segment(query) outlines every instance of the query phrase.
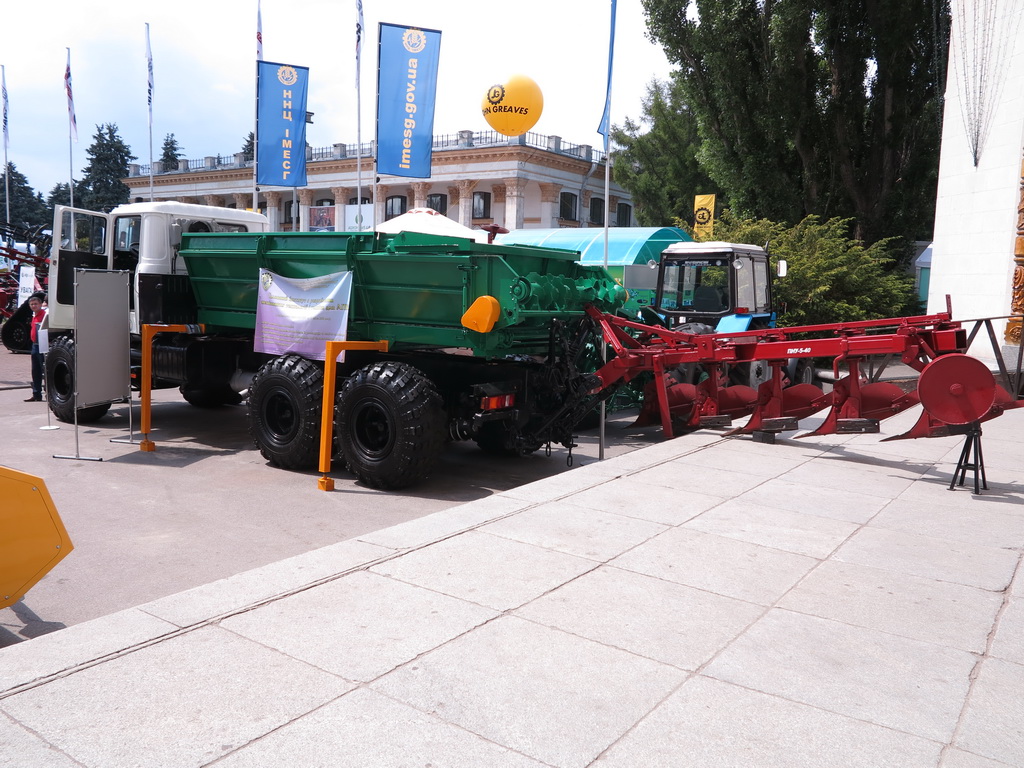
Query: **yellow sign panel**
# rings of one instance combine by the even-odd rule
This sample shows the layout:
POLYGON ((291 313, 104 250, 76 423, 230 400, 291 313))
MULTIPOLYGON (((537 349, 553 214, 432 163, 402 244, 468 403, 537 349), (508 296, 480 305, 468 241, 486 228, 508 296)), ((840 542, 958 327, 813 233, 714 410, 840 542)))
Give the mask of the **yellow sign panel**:
POLYGON ((42 479, 0 466, 0 499, 4 500, 0 508, 0 608, 5 608, 17 602, 61 560, 73 550, 73 545, 42 479))
POLYGON ((715 200, 716 196, 713 193, 708 195, 696 195, 694 205, 694 233, 703 240, 709 240, 713 235, 715 200))

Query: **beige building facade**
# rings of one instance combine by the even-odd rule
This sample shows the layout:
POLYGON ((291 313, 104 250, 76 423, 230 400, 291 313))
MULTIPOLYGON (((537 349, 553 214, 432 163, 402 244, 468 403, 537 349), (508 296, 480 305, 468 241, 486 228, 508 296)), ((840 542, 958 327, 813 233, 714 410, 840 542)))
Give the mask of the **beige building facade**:
MULTIPOLYGON (((258 208, 269 217, 271 231, 307 231, 312 229, 367 230, 410 209, 431 207, 465 226, 478 228, 493 224, 507 229, 603 226, 606 208, 604 155, 590 146, 565 143, 560 137, 529 133, 512 139, 492 131, 460 133, 433 138, 431 178, 424 179, 387 176, 375 177, 372 142, 361 146, 341 144, 319 149, 307 147, 307 186, 296 189, 289 187, 259 188, 258 208), (363 200, 363 222, 358 222, 360 196, 363 200)), ((199 160, 180 160, 176 169, 154 162, 151 176, 149 166, 132 165, 125 183, 131 188, 132 202, 173 201, 249 209, 253 208, 254 176, 252 160, 241 153, 229 156, 209 156, 199 160)), ((607 197, 610 226, 630 226, 634 223, 631 195, 612 182, 607 197)))

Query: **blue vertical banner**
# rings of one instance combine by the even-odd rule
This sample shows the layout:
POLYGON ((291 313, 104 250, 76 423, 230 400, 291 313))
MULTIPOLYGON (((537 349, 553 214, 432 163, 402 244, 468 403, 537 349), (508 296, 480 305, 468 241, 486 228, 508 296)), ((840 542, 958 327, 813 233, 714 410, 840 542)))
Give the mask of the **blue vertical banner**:
POLYGON ((408 177, 429 178, 431 174, 431 154, 441 31, 381 23, 379 27, 377 118, 377 173, 408 177))
POLYGON ((608 60, 606 99, 598 131, 604 138, 604 149, 606 156, 610 149, 610 136, 611 130, 610 119, 612 88, 616 16, 616 0, 611 0, 611 11, 608 60))
POLYGON ((257 168, 257 185, 302 187, 306 185, 305 121, 307 96, 308 68, 265 61, 257 61, 258 93, 256 162, 257 168))

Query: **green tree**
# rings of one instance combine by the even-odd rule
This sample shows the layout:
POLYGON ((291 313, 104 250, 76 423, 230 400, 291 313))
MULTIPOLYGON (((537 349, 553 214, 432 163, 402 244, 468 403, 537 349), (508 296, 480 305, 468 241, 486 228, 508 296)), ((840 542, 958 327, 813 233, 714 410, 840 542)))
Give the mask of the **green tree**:
POLYGON ((616 181, 632 193, 637 221, 644 226, 667 226, 676 218, 690 219, 693 195, 717 192, 717 187, 698 164, 696 157, 700 142, 695 118, 684 102, 679 84, 675 80, 668 82, 653 81, 649 84, 647 95, 643 103, 643 122, 651 127, 645 132, 641 132, 642 124, 627 118, 624 126, 613 129, 612 140, 621 148, 614 153, 613 172, 616 181))
POLYGON ((727 195, 736 212, 794 223, 809 214, 854 219, 856 236, 869 242, 897 233, 912 239, 930 237, 935 193, 949 11, 948 0, 921 0, 905 3, 880 3, 875 0, 643 0, 650 36, 661 45, 678 70, 683 99, 696 117, 702 142, 697 156, 702 166, 727 195))
POLYGON ((76 206, 108 212, 118 205, 128 202, 130 198, 130 189, 120 180, 128 176, 130 162, 136 158, 118 134, 116 124, 108 123, 98 127, 93 137, 93 143, 86 151, 89 161, 84 170, 83 177, 74 190, 76 206))
POLYGON ((7 209, 7 188, 10 192, 10 223, 22 226, 37 226, 46 224, 48 220, 46 207, 40 196, 30 186, 26 177, 17 170, 14 163, 8 163, 9 180, 0 172, 0 217, 6 217, 7 209))
POLYGON ((252 161, 255 153, 255 133, 250 131, 243 145, 242 150, 244 161, 252 161))
POLYGON ((51 190, 47 196, 46 203, 52 213, 53 208, 58 205, 70 205, 70 185, 67 183, 57 183, 51 190))
POLYGON ((726 211, 715 224, 714 239, 761 245, 768 243, 773 262, 783 258, 787 261, 788 275, 775 280, 775 301, 783 309, 779 324, 789 326, 895 317, 918 313, 919 308, 913 288, 913 278, 897 266, 902 246, 894 239, 884 239, 867 246, 850 236, 851 220, 835 218, 822 222, 815 216, 809 216, 794 226, 768 220, 739 218, 726 211))
POLYGON ((162 147, 161 157, 159 158, 165 170, 178 170, 179 157, 183 155, 182 149, 176 139, 174 133, 169 133, 165 137, 162 147))

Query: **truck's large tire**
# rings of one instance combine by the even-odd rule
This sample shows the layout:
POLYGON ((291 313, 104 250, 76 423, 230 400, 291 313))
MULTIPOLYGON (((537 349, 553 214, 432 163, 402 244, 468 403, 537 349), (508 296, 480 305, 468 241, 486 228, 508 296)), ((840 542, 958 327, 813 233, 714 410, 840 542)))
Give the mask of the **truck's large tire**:
POLYGON ((379 362, 359 369, 345 381, 337 396, 336 427, 341 453, 349 469, 363 482, 371 487, 392 490, 408 487, 425 479, 435 466, 443 449, 445 418, 442 399, 431 381, 414 366, 393 362, 379 362))
MULTIPOLYGON (((45 359, 46 396, 50 410, 58 420, 67 423, 75 423, 75 342, 72 336, 59 336, 51 341, 45 359)), ((95 422, 109 411, 111 403, 103 403, 79 409, 77 413, 77 423, 84 424, 95 422)))
POLYGON ((263 365, 253 378, 248 397, 248 425, 250 434, 258 450, 272 465, 288 469, 302 470, 316 468, 319 448, 320 415, 323 393, 323 371, 318 364, 297 355, 286 355, 272 360, 263 365))
POLYGON ((30 329, 32 317, 32 313, 27 301, 19 307, 0 326, 0 339, 6 348, 13 352, 29 352, 31 348, 30 329))

